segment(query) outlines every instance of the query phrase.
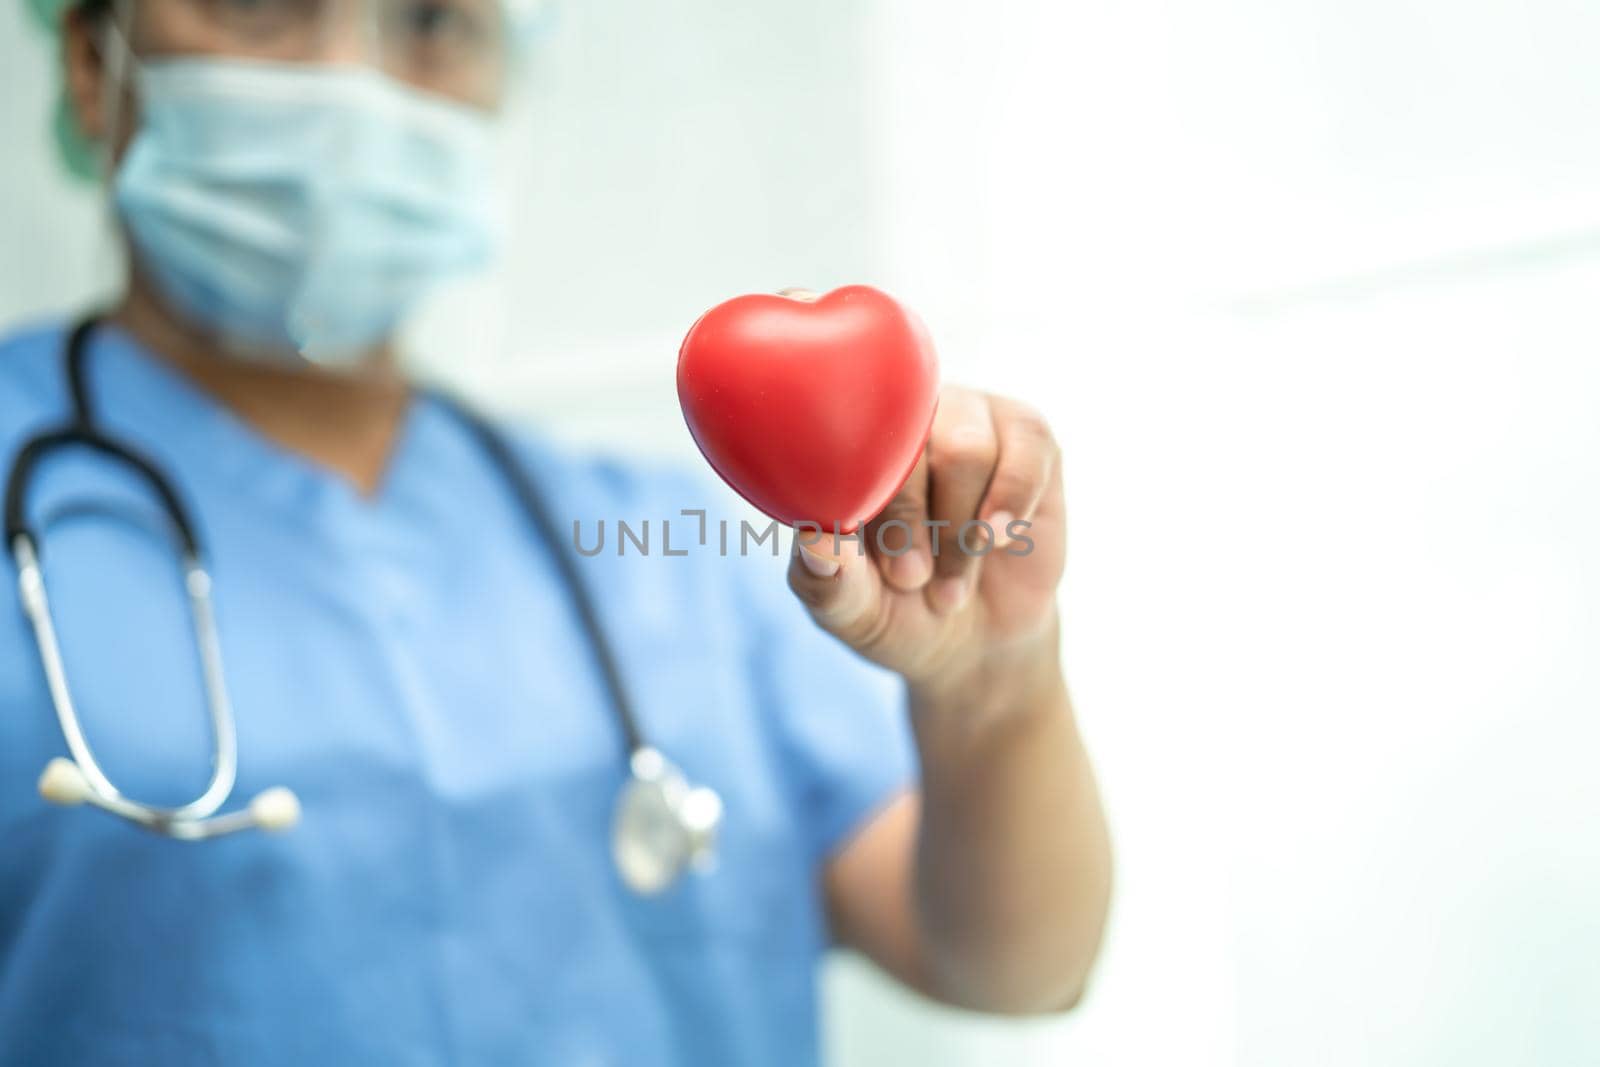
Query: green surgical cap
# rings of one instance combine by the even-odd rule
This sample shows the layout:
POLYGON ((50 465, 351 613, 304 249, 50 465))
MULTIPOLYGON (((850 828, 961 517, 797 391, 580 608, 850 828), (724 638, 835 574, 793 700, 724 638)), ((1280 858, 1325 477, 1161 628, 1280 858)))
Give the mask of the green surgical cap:
POLYGON ((52 33, 59 29, 61 16, 71 5, 72 0, 24 0, 25 6, 38 24, 52 33))
MULTIPOLYGON (((78 125, 64 86, 57 94, 53 109, 51 128, 58 155, 70 173, 77 177, 92 180, 97 176, 99 167, 97 150, 78 125)), ((78 0, 24 0, 25 7, 37 26, 55 38, 59 38, 63 16, 78 0)))

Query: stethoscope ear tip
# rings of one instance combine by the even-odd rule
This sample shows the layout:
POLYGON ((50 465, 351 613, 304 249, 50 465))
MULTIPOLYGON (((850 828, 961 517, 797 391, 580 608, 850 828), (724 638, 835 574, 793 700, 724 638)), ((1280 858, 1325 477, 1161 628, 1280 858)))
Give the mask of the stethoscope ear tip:
POLYGON ((301 807, 298 798, 289 788, 279 786, 266 789, 254 796, 248 806, 249 813, 258 828, 270 832, 281 832, 293 827, 300 821, 301 807))
POLYGON ((66 757, 55 757, 48 762, 38 780, 38 791, 45 800, 58 805, 73 806, 81 804, 90 799, 92 792, 89 782, 76 762, 66 757))

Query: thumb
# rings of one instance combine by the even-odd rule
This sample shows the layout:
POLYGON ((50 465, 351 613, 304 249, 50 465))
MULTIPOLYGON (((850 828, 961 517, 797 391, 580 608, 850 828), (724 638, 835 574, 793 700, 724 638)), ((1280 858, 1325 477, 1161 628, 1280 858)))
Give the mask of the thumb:
POLYGON ((861 550, 860 536, 834 538, 832 534, 797 528, 788 575, 789 587, 805 605, 820 626, 854 647, 862 648, 876 628, 875 624, 882 606, 882 587, 878 571, 861 550))

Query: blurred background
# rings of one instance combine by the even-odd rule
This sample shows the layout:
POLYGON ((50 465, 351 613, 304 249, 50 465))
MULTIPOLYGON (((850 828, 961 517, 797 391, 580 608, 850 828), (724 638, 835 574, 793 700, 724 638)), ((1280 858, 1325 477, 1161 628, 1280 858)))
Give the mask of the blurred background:
MULTIPOLYGON (((972 1019, 899 995, 856 960, 839 959, 826 978, 832 1064, 1370 1065, 1600 1064, 1600 440, 1600 64, 1600 7, 1580 0, 1078 0, 1063 2, 566 0, 557 4, 505 124, 517 228, 499 270, 430 307, 412 337, 419 370, 575 437, 695 458, 671 389, 677 342, 701 310, 737 292, 872 282, 914 305, 934 330, 949 379, 1024 396, 1050 414, 1065 445, 1073 543, 1065 594, 1069 677, 1111 808, 1120 878, 1108 946, 1089 999, 1070 1019, 1023 1023, 972 1019)), ((0 325, 71 311, 117 278, 99 196, 60 174, 48 138, 56 61, 15 3, 1 8, 0 325)))

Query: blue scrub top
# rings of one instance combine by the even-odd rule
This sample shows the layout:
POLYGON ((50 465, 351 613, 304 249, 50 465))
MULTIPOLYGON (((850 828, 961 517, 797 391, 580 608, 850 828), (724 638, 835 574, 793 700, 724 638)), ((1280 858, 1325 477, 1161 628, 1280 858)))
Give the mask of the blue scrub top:
MULTIPOLYGON (((531 433, 516 438, 564 525, 581 518, 586 546, 606 519, 606 552, 581 561, 647 734, 695 780, 719 790, 727 807, 718 868, 655 899, 635 899, 610 863, 609 822, 625 769, 619 732, 593 657, 553 563, 487 458, 436 400, 411 406, 381 491, 373 498, 267 440, 122 334, 105 328, 94 343, 88 379, 104 426, 158 462, 190 504, 209 550, 225 666, 237 719, 240 762, 235 805, 269 785, 289 785, 303 801, 303 823, 283 836, 251 832, 195 844, 164 839, 98 810, 51 807, 35 791, 45 761, 65 753, 33 639, 13 593, 0 601, 0 1063, 188 1066, 193 1064, 488 1065, 812 1064, 818 1059, 816 971, 828 938, 817 885, 820 862, 916 775, 901 683, 817 630, 783 583, 783 559, 719 557, 716 489, 681 469, 577 453, 531 433), (651 554, 616 556, 616 520, 651 521, 651 554), (680 508, 710 508, 708 547, 680 508), (662 519, 689 555, 661 556, 662 519)), ((198 666, 174 555, 149 495, 104 459, 74 453, 49 462, 36 484, 29 512, 47 526, 42 557, 74 696, 100 762, 123 791, 149 803, 183 803, 205 785, 210 751, 198 666)), ((52 324, 0 343, 0 462, 7 468, 22 439, 69 412, 61 365, 62 327, 52 324)))

